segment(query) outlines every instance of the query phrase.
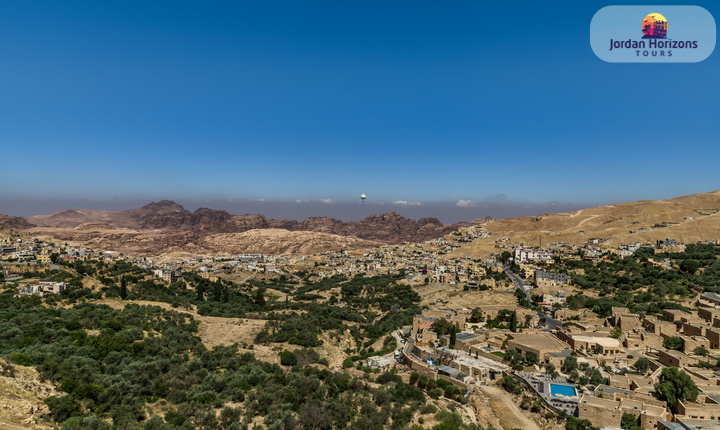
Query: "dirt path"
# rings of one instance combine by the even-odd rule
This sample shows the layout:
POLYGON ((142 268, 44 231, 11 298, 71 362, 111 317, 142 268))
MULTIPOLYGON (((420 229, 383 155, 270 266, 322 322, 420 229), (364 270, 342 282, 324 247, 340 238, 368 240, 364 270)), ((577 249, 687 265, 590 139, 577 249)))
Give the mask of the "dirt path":
POLYGON ((537 424, 522 411, 507 392, 502 389, 495 386, 480 386, 476 392, 485 397, 484 402, 489 402, 490 410, 484 410, 478 413, 478 421, 482 423, 483 419, 493 422, 492 418, 496 418, 501 428, 506 429, 512 429, 517 428, 525 430, 540 430, 537 424), (495 416, 482 416, 491 414, 495 416))

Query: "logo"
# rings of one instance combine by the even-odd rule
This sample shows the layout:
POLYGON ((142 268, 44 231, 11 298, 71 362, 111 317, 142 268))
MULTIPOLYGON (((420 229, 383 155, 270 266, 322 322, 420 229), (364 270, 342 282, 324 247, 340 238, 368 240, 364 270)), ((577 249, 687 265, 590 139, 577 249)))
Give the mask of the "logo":
POLYGON ((594 16, 591 22, 590 35, 591 48, 598 57, 607 62, 699 62, 711 55, 715 47, 716 39, 716 26, 714 18, 706 9, 696 6, 608 6, 599 10, 594 16), (673 21, 673 32, 669 33, 669 21, 673 21), (641 24, 640 32, 637 25, 643 16, 641 24))
POLYGON ((649 39, 656 38, 665 39, 667 34, 668 27, 668 23, 664 16, 660 14, 656 13, 651 13, 645 17, 642 23, 643 39, 649 39))

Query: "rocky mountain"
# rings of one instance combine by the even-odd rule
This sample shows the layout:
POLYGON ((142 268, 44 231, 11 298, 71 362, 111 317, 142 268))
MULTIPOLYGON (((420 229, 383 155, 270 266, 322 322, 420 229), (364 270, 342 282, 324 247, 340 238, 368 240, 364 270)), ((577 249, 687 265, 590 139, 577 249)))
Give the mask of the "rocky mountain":
POLYGON ((24 230, 29 229, 35 226, 27 221, 25 218, 7 215, 0 215, 0 229, 13 230, 24 230))
POLYGON ((347 222, 327 217, 312 217, 302 221, 269 219, 262 215, 233 215, 223 210, 200 208, 192 213, 175 202, 164 200, 159 202, 153 202, 140 208, 122 211, 68 210, 52 214, 29 217, 30 221, 41 227, 68 228, 88 230, 90 225, 103 225, 110 229, 127 229, 141 231, 151 230, 174 231, 185 231, 201 236, 224 233, 240 233, 252 230, 272 228, 293 231, 305 231, 325 233, 391 244, 406 242, 420 242, 440 237, 469 224, 465 223, 448 225, 444 225, 436 218, 424 218, 417 220, 406 218, 395 212, 369 216, 357 222, 347 222))

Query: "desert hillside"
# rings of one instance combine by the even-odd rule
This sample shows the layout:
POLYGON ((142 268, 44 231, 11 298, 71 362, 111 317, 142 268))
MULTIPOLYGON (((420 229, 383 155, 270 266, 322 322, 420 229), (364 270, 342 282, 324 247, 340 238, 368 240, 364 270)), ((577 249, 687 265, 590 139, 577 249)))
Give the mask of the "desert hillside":
POLYGON ((47 215, 30 216, 24 221, 21 217, 13 221, 17 228, 31 228, 32 224, 45 229, 58 229, 65 230, 62 234, 71 234, 66 230, 100 230, 117 229, 132 230, 140 233, 149 231, 184 232, 193 237, 203 237, 208 235, 226 233, 240 233, 257 229, 283 229, 291 231, 306 231, 348 236, 390 244, 406 242, 419 242, 437 238, 470 224, 464 223, 445 225, 436 218, 429 217, 418 220, 406 218, 395 212, 369 216, 357 222, 346 222, 328 217, 311 217, 303 221, 271 219, 259 214, 233 215, 223 210, 200 208, 192 213, 175 202, 164 200, 157 203, 153 202, 140 208, 120 211, 111 211, 80 209, 70 209, 47 215))
POLYGON ((671 238, 687 243, 709 240, 720 240, 720 190, 710 192, 679 197, 666 200, 649 200, 595 207, 568 213, 552 214, 497 220, 485 224, 485 229, 493 233, 491 237, 477 240, 460 249, 457 253, 478 256, 488 255, 498 250, 494 246, 497 238, 508 237, 510 243, 522 243, 528 246, 549 245, 553 242, 565 242, 571 244, 584 244, 591 238, 609 239, 601 246, 614 246, 621 243, 652 242, 660 239, 671 238))
POLYGON ((355 238, 323 233, 300 231, 293 232, 281 229, 258 229, 240 233, 217 234, 205 237, 202 242, 203 247, 215 252, 232 254, 251 253, 260 253, 265 255, 276 254, 309 255, 326 251, 337 251, 345 249, 367 248, 378 247, 381 243, 355 238))

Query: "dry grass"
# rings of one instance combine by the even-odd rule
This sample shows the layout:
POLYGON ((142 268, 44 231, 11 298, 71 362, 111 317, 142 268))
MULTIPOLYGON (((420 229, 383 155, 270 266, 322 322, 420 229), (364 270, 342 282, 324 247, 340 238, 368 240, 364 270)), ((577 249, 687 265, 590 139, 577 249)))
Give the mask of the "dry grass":
POLYGON ((492 305, 516 304, 517 300, 514 295, 514 289, 501 290, 479 291, 463 291, 462 287, 454 286, 447 284, 429 284, 425 285, 414 286, 413 288, 421 297, 421 306, 433 304, 440 298, 447 303, 446 307, 466 307, 471 308, 481 305, 492 305))
POLYGON ((469 255, 473 257, 486 256, 498 251, 494 246, 496 238, 505 236, 511 238, 510 243, 518 242, 531 246, 537 246, 541 239, 543 244, 551 242, 566 242, 570 244, 584 244, 590 238, 606 238, 610 240, 599 246, 604 247, 616 246, 621 243, 650 242, 669 237, 687 243, 708 240, 720 240, 720 211, 714 213, 714 209, 720 209, 720 190, 665 200, 653 201, 642 201, 595 207, 568 213, 553 214, 498 220, 485 224, 485 228, 492 233, 491 237, 476 240, 448 256, 469 255), (669 223, 669 227, 655 227, 655 224, 669 223), (630 230, 638 231, 631 235, 630 230), (689 221, 686 217, 695 218, 689 221))

